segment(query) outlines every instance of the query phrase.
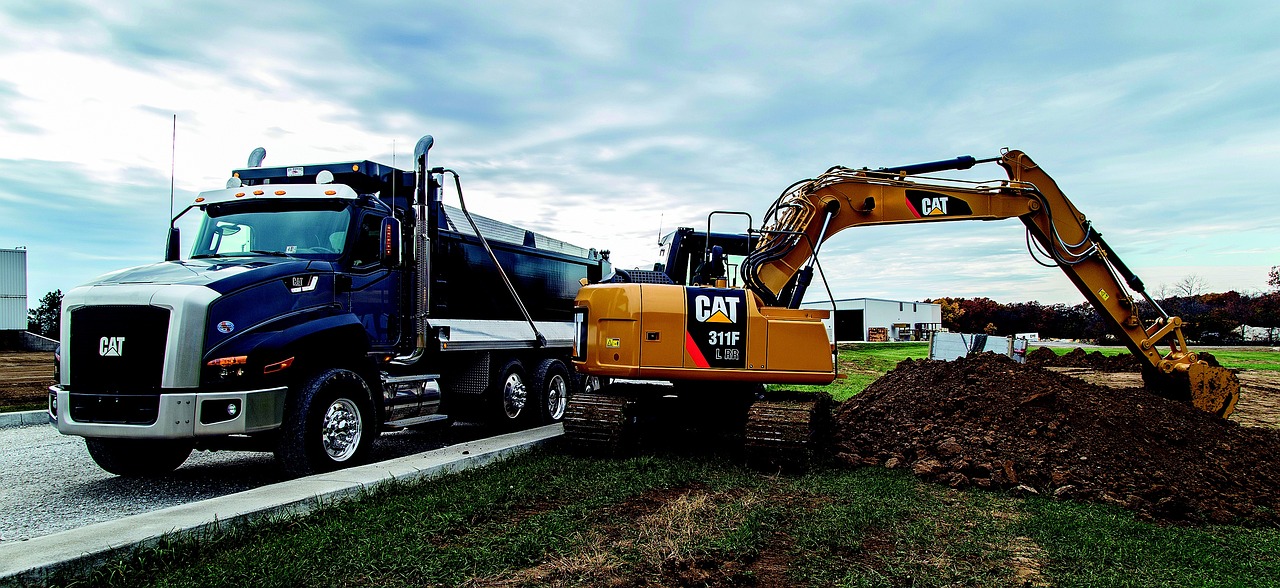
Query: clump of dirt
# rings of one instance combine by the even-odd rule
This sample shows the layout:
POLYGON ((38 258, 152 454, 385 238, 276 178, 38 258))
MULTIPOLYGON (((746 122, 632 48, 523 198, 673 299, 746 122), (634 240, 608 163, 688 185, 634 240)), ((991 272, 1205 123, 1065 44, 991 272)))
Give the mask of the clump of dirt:
POLYGON ((1141 388, 1104 388, 989 352, 950 361, 907 360, 837 409, 834 434, 839 458, 850 464, 908 468, 919 477, 957 487, 1000 488, 1060 498, 1116 504, 1134 511, 1145 520, 1192 522, 1280 524, 1280 430, 1245 427, 1152 394, 1141 388))
POLYGON ((1083 349, 1078 347, 1060 356, 1047 347, 1038 347, 1026 355, 1027 363, 1043 367, 1071 367, 1088 368, 1105 372, 1139 371, 1141 367, 1139 360, 1133 355, 1129 353, 1123 353, 1112 356, 1107 356, 1097 351, 1087 352, 1083 349))

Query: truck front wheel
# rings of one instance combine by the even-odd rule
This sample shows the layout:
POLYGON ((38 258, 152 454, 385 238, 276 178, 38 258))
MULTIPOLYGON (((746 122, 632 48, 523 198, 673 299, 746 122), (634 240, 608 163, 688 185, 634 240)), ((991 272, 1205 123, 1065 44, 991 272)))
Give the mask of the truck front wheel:
POLYGON ((130 477, 144 477, 164 475, 173 471, 186 461, 193 449, 193 444, 185 441, 100 438, 85 438, 86 446, 90 455, 101 468, 115 475, 130 477))
POLYGON ((359 375, 349 369, 330 368, 322 371, 312 377, 296 391, 287 413, 275 455, 287 472, 294 475, 307 475, 359 464, 366 459, 377 431, 369 386, 359 375))

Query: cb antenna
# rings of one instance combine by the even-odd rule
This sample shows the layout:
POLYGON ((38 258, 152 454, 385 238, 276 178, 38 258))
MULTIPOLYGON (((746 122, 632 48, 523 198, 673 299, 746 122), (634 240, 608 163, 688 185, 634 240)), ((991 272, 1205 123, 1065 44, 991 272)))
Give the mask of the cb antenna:
POLYGON ((170 213, 170 227, 173 227, 174 207, 174 193, 176 161, 176 112, 173 116, 171 143, 171 168, 170 213))
POLYGON ((663 217, 663 213, 660 213, 660 221, 657 235, 658 237, 658 243, 661 244, 662 238, 663 217))

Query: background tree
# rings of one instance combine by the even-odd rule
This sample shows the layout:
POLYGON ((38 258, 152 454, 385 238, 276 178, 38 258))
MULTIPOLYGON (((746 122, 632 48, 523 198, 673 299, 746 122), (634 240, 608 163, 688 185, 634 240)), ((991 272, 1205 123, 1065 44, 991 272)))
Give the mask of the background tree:
POLYGON ((944 298, 934 299, 926 299, 922 302, 938 304, 940 307, 942 325, 949 329, 956 330, 959 318, 964 314, 964 310, 960 304, 960 299, 944 298))
POLYGON ((63 295, 59 289, 45 294, 37 307, 28 311, 28 331, 50 338, 57 340, 60 336, 60 321, 63 295))
POLYGON ((1173 287, 1175 297, 1176 296, 1194 297, 1205 293, 1207 288, 1207 282, 1203 277, 1196 274, 1191 274, 1179 280, 1173 287))
POLYGON ((1275 291, 1280 291, 1280 266, 1272 266, 1269 271, 1267 284, 1275 291))

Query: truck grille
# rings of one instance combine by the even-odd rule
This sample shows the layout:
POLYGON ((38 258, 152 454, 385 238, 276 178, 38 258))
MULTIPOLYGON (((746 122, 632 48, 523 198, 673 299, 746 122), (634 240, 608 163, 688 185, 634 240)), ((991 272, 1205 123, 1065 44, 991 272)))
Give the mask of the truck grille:
POLYGON ((149 306, 91 306, 73 310, 71 314, 69 353, 71 365, 70 391, 81 394, 131 395, 153 395, 159 393, 161 381, 170 313, 167 309, 149 306))

